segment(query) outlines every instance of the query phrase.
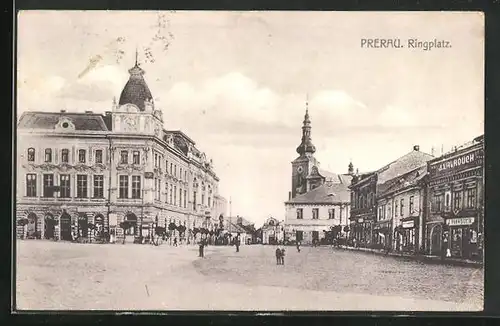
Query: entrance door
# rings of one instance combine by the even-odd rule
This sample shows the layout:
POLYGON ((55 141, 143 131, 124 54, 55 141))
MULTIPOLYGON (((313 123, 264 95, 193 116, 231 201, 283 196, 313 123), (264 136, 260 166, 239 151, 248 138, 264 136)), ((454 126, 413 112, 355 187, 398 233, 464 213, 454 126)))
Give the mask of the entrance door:
POLYGON ((317 231, 312 231, 312 239, 313 243, 318 243, 319 241, 319 232, 317 231))
POLYGON ((430 253, 432 255, 439 255, 441 254, 441 250, 442 230, 440 225, 436 225, 438 226, 434 226, 431 230, 430 253))
POLYGON ((451 233, 451 252, 452 256, 459 257, 463 256, 462 255, 462 248, 463 228, 452 228, 451 233))
POLYGON ((86 214, 84 213, 80 213, 78 217, 78 237, 87 238, 88 236, 88 218, 86 214))
POLYGON ((65 213, 63 213, 60 218, 61 228, 61 240, 71 241, 72 240, 71 233, 71 218, 69 214, 65 213))
POLYGON ((36 214, 34 213, 30 213, 28 216, 27 235, 28 238, 36 238, 37 229, 37 225, 38 219, 36 214))
POLYGON ((303 231, 296 231, 296 240, 297 242, 301 241, 302 243, 303 239, 303 231))
POLYGON ((44 237, 47 239, 53 239, 55 234, 55 226, 56 222, 53 216, 49 214, 50 215, 46 215, 44 221, 44 237))

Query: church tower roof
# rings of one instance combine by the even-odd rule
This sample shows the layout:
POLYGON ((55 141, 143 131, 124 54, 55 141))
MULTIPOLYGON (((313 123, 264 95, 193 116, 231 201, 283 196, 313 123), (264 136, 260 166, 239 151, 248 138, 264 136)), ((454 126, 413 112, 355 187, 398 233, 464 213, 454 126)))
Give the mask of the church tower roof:
POLYGON ((316 149, 314 145, 312 144, 311 135, 311 122, 308 111, 308 101, 306 101, 306 112, 304 118, 302 129, 302 140, 300 145, 296 148, 297 153, 301 155, 302 156, 307 154, 305 153, 309 153, 311 154, 315 153, 316 149))
POLYGON ((145 102, 152 102, 152 96, 150 91, 143 76, 146 72, 140 68, 137 59, 137 50, 136 52, 136 58, 135 65, 129 71, 130 77, 123 89, 120 96, 118 105, 132 104, 136 105, 140 111, 145 111, 145 102))

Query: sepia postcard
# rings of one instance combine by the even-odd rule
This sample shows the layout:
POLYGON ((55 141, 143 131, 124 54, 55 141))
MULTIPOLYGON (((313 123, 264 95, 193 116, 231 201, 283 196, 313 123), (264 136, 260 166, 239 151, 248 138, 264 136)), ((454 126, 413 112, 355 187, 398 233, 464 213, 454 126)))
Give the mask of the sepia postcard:
POLYGON ((16 45, 15 190, 14 218, 15 292, 12 303, 16 311, 96 310, 119 311, 483 311, 484 273, 484 14, 476 12, 187 11, 31 11, 18 12, 16 45))

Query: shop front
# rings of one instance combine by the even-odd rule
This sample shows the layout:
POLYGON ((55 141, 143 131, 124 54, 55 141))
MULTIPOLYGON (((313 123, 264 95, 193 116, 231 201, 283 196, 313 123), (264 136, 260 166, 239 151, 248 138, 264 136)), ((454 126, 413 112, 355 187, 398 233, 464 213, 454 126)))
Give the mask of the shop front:
POLYGON ((477 217, 459 217, 457 218, 448 218, 445 222, 448 239, 447 244, 447 248, 452 257, 470 259, 478 258, 480 246, 478 245, 479 241, 477 223, 477 217))
POLYGON ((373 244, 372 246, 377 249, 386 249, 390 246, 391 242, 391 238, 392 230, 391 232, 392 219, 388 220, 385 220, 374 223, 373 230, 373 241, 372 239, 373 244))
POLYGON ((414 218, 407 219, 402 219, 401 222, 400 235, 398 239, 399 241, 398 247, 400 251, 404 252, 408 252, 408 253, 417 251, 417 224, 414 218))

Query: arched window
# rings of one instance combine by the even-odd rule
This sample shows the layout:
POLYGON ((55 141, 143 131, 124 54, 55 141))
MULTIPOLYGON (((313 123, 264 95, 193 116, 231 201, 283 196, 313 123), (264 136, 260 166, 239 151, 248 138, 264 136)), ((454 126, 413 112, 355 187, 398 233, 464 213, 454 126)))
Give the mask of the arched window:
POLYGON ((33 148, 29 148, 27 152, 28 156, 28 161, 30 162, 34 162, 35 160, 35 149, 33 148))
POLYGON ((52 162, 52 150, 50 148, 46 148, 48 149, 45 149, 45 162, 52 162))

